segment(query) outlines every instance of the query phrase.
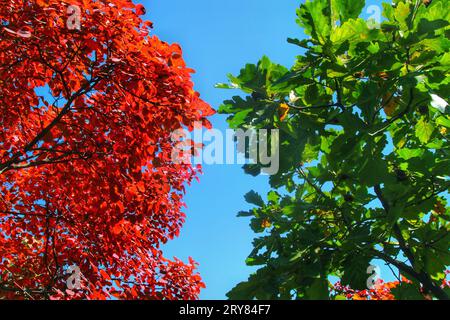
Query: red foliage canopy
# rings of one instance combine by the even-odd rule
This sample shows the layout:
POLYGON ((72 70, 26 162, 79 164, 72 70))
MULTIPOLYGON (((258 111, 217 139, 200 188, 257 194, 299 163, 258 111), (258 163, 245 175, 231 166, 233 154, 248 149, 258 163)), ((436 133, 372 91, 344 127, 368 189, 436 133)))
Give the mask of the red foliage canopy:
MULTIPOLYGON (((408 279, 402 276, 401 281, 385 282, 382 280, 380 278, 372 289, 360 290, 354 290, 347 286, 342 285, 339 281, 333 287, 332 293, 339 296, 344 297, 349 300, 397 300, 392 291, 404 285, 412 284, 408 279)), ((426 300, 433 299, 423 288, 416 288, 414 287, 413 291, 415 295, 414 296, 415 299, 421 296, 426 300)), ((441 284, 441 288, 450 288, 450 280, 444 279, 441 284)), ((446 270, 446 275, 450 274, 450 270, 446 270)))
POLYGON ((214 112, 194 91, 190 76, 191 70, 185 66, 179 46, 167 44, 149 33, 152 24, 139 18, 146 10, 128 0, 88 0, 70 1, 48 0, 1 0, 0 8, 0 298, 73 298, 106 299, 112 296, 125 299, 137 298, 154 299, 195 299, 203 284, 195 269, 195 262, 169 261, 162 256, 160 245, 177 235, 185 219, 182 212, 184 188, 198 173, 199 168, 172 163, 171 157, 174 142, 169 138, 172 131, 199 121, 209 126, 206 118, 214 112), (81 272, 81 290, 67 290, 68 266, 77 265, 81 272), (77 10, 68 9, 69 4, 80 7, 80 30, 69 28, 68 20, 76 18, 77 10))

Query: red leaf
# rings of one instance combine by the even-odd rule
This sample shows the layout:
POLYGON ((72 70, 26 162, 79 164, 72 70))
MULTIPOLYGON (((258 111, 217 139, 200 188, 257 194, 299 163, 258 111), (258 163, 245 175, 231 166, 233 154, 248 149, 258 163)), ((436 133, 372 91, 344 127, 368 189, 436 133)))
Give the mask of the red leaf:
POLYGON ((110 281, 111 279, 107 272, 103 269, 100 269, 100 273, 103 279, 108 280, 110 281))
POLYGON ((145 7, 141 4, 138 4, 136 7, 136 14, 139 15, 145 15, 146 11, 145 7))

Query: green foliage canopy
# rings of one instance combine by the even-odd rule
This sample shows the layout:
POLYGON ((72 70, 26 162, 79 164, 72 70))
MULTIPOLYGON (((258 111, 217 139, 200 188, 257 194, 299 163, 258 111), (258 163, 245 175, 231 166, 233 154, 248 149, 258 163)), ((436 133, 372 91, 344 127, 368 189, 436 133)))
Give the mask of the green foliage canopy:
MULTIPOLYGON (((365 5, 364 0, 307 0, 297 11, 298 23, 309 37, 303 40, 289 39, 290 43, 299 46, 301 53, 290 70, 263 57, 257 65, 247 64, 237 76, 229 75, 230 84, 218 84, 219 88, 240 89, 248 96, 236 96, 222 105, 219 112, 229 115, 228 121, 231 128, 280 128, 280 171, 270 178, 271 189, 266 200, 253 191, 245 198, 257 207, 238 215, 252 217, 251 228, 261 236, 254 240, 254 249, 246 261, 248 265, 261 267, 247 281, 237 285, 228 295, 230 299, 332 299, 330 276, 335 276, 354 289, 366 289, 367 269, 372 260, 379 259, 397 269, 413 283, 405 290, 396 289, 397 298, 417 298, 418 292, 430 294, 436 298, 448 299, 449 295, 440 285, 450 264, 450 212, 447 202, 450 185, 450 115, 445 99, 449 98, 450 34, 448 1, 395 0, 392 4, 383 3, 383 21, 378 24, 358 18, 365 5), (287 107, 287 115, 279 112, 287 107)), ((246 173, 256 175, 262 170, 258 164, 244 166, 246 173)))

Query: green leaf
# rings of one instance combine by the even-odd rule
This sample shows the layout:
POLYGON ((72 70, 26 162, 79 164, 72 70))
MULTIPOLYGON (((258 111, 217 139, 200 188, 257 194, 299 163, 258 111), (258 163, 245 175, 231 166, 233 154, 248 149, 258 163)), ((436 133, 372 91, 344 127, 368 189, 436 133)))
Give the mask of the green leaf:
POLYGON ((306 2, 298 9, 297 14, 298 18, 297 23, 305 29, 305 33, 311 36, 323 44, 330 34, 331 30, 330 20, 331 9, 329 6, 328 0, 306 0, 306 2))
POLYGON ((228 123, 229 123, 231 128, 238 128, 244 123, 246 123, 246 120, 247 116, 253 111, 250 109, 246 109, 248 110, 243 110, 238 112, 232 117, 228 119, 228 123))
POLYGON ((407 29, 407 25, 406 21, 410 14, 410 4, 405 2, 399 2, 394 10, 394 15, 395 19, 399 22, 402 29, 407 29))
POLYGON ((343 265, 344 269, 344 274, 341 280, 343 285, 349 285, 352 289, 361 290, 367 289, 367 281, 370 275, 367 272, 371 259, 360 254, 349 256, 343 265))
POLYGON ((421 143, 425 144, 429 142, 435 128, 431 122, 427 121, 425 117, 422 117, 418 122, 416 126, 415 134, 421 143))
POLYGON ((254 215, 252 211, 240 211, 239 213, 238 211, 237 217, 247 217, 252 216, 254 215))
POLYGON ((433 37, 435 33, 435 31, 441 28, 447 27, 449 24, 449 22, 444 20, 436 20, 430 21, 425 19, 421 19, 418 26, 418 35, 425 34, 430 34, 431 37, 433 37))
POLYGON ((373 186, 382 182, 385 178, 388 173, 388 169, 385 161, 379 159, 373 158, 369 158, 365 164, 360 172, 360 181, 367 186, 373 186))
POLYGON ((268 194, 268 201, 272 203, 278 203, 280 196, 277 192, 272 190, 268 194))
POLYGON ((248 203, 256 205, 260 207, 264 207, 265 205, 265 204, 261 196, 256 192, 252 190, 253 191, 248 192, 244 197, 246 201, 248 203))
POLYGON ((252 283, 246 282, 242 282, 237 285, 228 293, 227 292, 227 297, 232 300, 249 300, 253 299, 254 295, 254 286, 252 283))
POLYGON ((369 29, 366 22, 361 18, 355 20, 351 19, 335 29, 331 35, 330 40, 337 46, 341 44, 346 41, 360 42, 361 41, 370 41, 369 34, 369 29))
POLYGON ((255 266, 265 264, 263 263, 267 260, 264 257, 260 256, 257 256, 253 257, 248 257, 245 262, 246 262, 246 265, 251 266, 255 266))
POLYGON ((424 297, 421 295, 417 286, 413 284, 405 283, 401 283, 400 285, 395 288, 394 287, 391 291, 394 296, 397 300, 424 300, 424 297))
POLYGON ((334 0, 331 2, 333 7, 333 12, 335 16, 334 19, 335 21, 339 20, 342 23, 346 22, 349 19, 356 19, 361 13, 365 5, 365 0, 334 0))
POLYGON ((304 48, 308 49, 308 47, 309 39, 307 39, 301 40, 292 38, 288 38, 287 41, 287 42, 298 46, 304 48))
POLYGON ((414 149, 402 148, 404 149, 399 149, 397 152, 400 157, 401 158, 405 160, 409 160, 409 159, 417 157, 421 157, 424 153, 424 150, 422 149, 414 149))
POLYGON ((213 87, 220 89, 235 89, 240 88, 237 85, 233 84, 222 83, 218 83, 213 87))
POLYGON ((305 162, 309 162, 313 160, 317 159, 319 152, 320 148, 320 144, 318 143, 311 144, 307 143, 302 153, 302 160, 305 162))
POLYGON ((447 117, 443 116, 439 116, 436 120, 436 124, 443 126, 447 128, 450 128, 450 120, 448 116, 447 117))
POLYGON ((316 278, 318 279, 314 279, 313 284, 306 289, 305 292, 305 298, 311 300, 328 300, 329 298, 328 284, 328 280, 324 278, 316 278))

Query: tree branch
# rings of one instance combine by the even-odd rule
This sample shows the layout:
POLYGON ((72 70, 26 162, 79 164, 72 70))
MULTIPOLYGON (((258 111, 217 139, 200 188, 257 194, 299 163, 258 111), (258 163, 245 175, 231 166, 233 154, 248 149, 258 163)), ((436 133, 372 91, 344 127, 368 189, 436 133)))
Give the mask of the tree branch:
MULTIPOLYGON (((433 293, 437 297, 444 300, 448 300, 449 298, 445 291, 433 282, 429 274, 423 271, 417 272, 414 268, 407 265, 399 261, 384 253, 374 250, 377 256, 387 262, 392 264, 402 271, 408 274, 418 280, 424 287, 428 291, 433 293)), ((393 230, 394 234, 399 243, 399 247, 408 259, 412 266, 413 266, 415 262, 415 258, 413 253, 402 234, 399 226, 396 221, 393 226, 393 230)), ((382 192, 380 185, 375 185, 374 190, 383 207, 387 214, 389 214, 390 208, 390 204, 385 198, 382 192)))

